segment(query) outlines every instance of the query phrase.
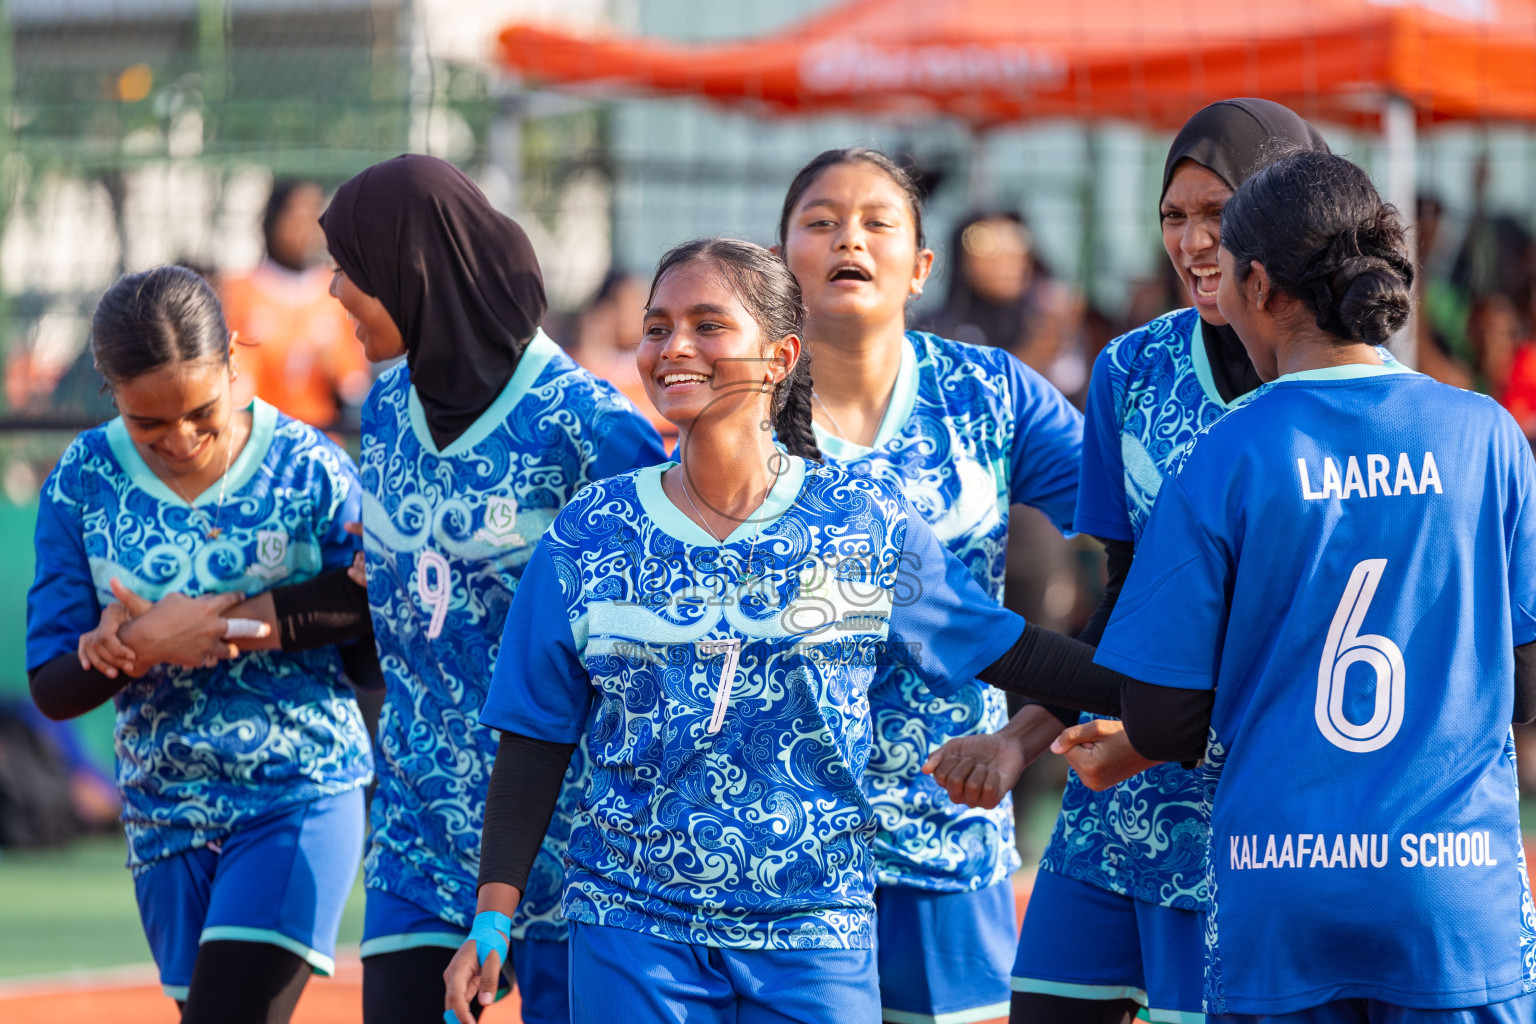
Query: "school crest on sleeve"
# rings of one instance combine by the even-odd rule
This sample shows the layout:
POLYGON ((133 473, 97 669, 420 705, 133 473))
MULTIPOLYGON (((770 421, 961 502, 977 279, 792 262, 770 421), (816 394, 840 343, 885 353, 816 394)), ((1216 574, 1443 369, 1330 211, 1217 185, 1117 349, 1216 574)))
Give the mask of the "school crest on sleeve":
POLYGON ((515 498, 500 496, 490 496, 487 501, 484 514, 484 525, 475 534, 476 538, 488 544, 498 547, 519 546, 527 543, 516 529, 518 506, 515 498))
POLYGON ((287 576, 290 572, 287 562, 289 536, 285 531, 264 530, 256 532, 256 546, 257 564, 251 569, 251 573, 269 580, 276 580, 287 576))

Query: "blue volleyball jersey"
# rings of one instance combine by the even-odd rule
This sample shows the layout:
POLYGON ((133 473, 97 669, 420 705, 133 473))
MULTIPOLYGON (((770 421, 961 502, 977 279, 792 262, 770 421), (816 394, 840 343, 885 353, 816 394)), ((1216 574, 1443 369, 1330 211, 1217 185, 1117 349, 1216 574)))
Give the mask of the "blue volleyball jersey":
MULTIPOLYGON (((1200 334, 1198 311, 1190 307, 1164 315, 1112 341, 1097 358, 1091 378, 1074 528, 1099 537, 1137 543, 1172 459, 1204 428, 1226 413, 1228 407, 1217 391, 1200 334)), ((1090 791, 1072 771, 1063 794, 1062 808, 1040 866, 1046 870, 1150 903, 1186 910, 1200 909, 1206 901, 1204 854, 1208 830, 1199 775, 1174 764, 1156 766, 1102 792, 1090 791)))
MULTIPOLYGON (((379 784, 370 809, 371 841, 365 864, 368 886, 394 894, 461 928, 468 928, 474 913, 484 799, 498 738, 477 722, 513 595, 539 538, 571 496, 591 481, 664 458, 658 434, 616 389, 580 368, 541 332, 528 345, 510 382, 476 422, 444 450, 437 449, 404 364, 388 371, 377 381, 364 407, 361 470, 370 603, 387 692, 380 723, 379 784)), ((584 760, 578 755, 514 926, 514 937, 564 941, 567 929, 559 913, 562 849, 584 760)))
MULTIPOLYGON (((190 504, 156 476, 134 445, 121 418, 80 435, 68 448, 42 488, 35 540, 37 573, 28 595, 27 662, 29 670, 77 649, 78 637, 98 626, 102 608, 113 600, 111 578, 153 601, 175 592, 196 596, 236 591, 253 594, 350 564, 357 544, 342 525, 357 518, 360 492, 351 458, 323 435, 257 399, 251 404, 251 436, 223 477, 190 504)), ((129 865, 140 874, 158 860, 215 842, 269 811, 358 788, 370 779, 372 766, 367 735, 334 645, 309 650, 249 652, 206 669, 159 665, 115 695, 116 780, 123 794, 129 865)))
MULTIPOLYGON (((1049 382, 1002 350, 964 344, 925 333, 908 332, 892 396, 872 447, 854 444, 816 428, 817 440, 827 460, 855 474, 875 478, 901 491, 947 549, 966 565, 977 582, 995 601, 1002 602, 1010 503, 1034 505, 1063 531, 1070 529, 1082 442, 1083 418, 1049 382)), ((893 665, 878 678, 869 695, 876 740, 862 781, 880 825, 874 841, 878 883, 935 891, 968 892, 1005 880, 1018 867, 1011 797, 990 810, 959 805, 921 768, 927 757, 951 738, 995 731, 1007 723, 1006 694, 973 680, 940 697, 910 667, 893 665)))
POLYGON ((1369 998, 1407 1007, 1448 1008, 1496 1003, 1536 989, 1536 925, 1521 851, 1512 735, 1514 647, 1536 640, 1536 471, 1529 445, 1510 416, 1491 400, 1392 366, 1352 365, 1283 376, 1203 433, 1162 489, 1096 660, 1151 684, 1216 691, 1209 755, 1213 776, 1206 1010, 1244 1014, 1282 1014, 1341 998, 1369 998))
POLYGON ((867 691, 881 663, 907 662, 939 696, 964 686, 1017 640, 1024 621, 999 606, 943 547, 895 488, 793 457, 760 511, 719 544, 670 502, 658 466, 597 484, 580 494, 556 519, 517 593, 482 720, 495 727, 555 742, 586 740, 593 773, 575 814, 567 855, 565 914, 571 921, 620 927, 678 941, 733 948, 869 948, 872 944, 875 815, 860 786, 872 739, 867 691))

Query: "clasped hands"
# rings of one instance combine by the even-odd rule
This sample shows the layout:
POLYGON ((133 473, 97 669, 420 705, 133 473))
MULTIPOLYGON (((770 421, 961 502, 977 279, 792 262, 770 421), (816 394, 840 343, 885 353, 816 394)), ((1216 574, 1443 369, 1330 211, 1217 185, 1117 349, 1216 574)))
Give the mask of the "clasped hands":
POLYGON ((116 601, 106 605, 96 628, 80 636, 77 651, 82 669, 96 669, 114 680, 121 674, 137 679, 159 664, 171 664, 187 668, 208 667, 241 653, 235 640, 270 636, 270 626, 264 622, 242 625, 252 620, 232 619, 226 615, 245 600, 245 594, 236 592, 191 597, 175 592, 153 602, 135 593, 114 577, 109 583, 116 601))
POLYGON ((1029 704, 999 732, 952 738, 930 756, 921 769, 942 786, 954 802, 993 809, 1017 783, 1024 769, 1048 749, 1063 755, 1089 789, 1101 792, 1159 763, 1142 757, 1131 747, 1120 720, 1097 719, 1062 730, 1060 721, 1042 706, 1029 704))

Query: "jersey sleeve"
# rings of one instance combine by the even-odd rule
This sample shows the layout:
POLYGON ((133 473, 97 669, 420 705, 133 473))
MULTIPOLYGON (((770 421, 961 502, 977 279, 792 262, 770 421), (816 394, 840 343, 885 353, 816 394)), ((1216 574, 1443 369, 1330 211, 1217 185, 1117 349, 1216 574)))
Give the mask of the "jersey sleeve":
POLYGON ((1084 418, 1057 388, 1038 373, 1010 355, 1006 357, 1013 397, 1014 434, 1010 462, 1010 501, 1039 508, 1063 534, 1071 531, 1078 498, 1078 482, 1084 435, 1084 418))
POLYGON ((316 500, 315 512, 318 520, 315 524, 315 534, 320 544, 323 569, 328 570, 351 565, 355 551, 361 550, 361 539, 345 531, 345 523, 361 521, 361 486, 355 465, 345 451, 333 446, 330 450, 335 462, 325 467, 322 477, 326 492, 316 500))
POLYGON ((1536 506, 1536 460, 1532 456, 1530 446, 1511 422, 1509 432, 1516 437, 1511 446, 1514 464, 1512 469, 1518 502, 1513 502, 1513 522, 1509 530, 1510 545, 1508 564, 1513 645, 1518 647, 1536 640, 1536 506))
POLYGON ((55 498, 52 479, 42 492, 34 540, 36 569, 33 583, 28 593, 27 608, 26 663, 29 672, 59 656, 76 650, 79 636, 97 627, 101 612, 84 544, 81 523, 70 508, 55 498))
POLYGON ((578 652, 569 614, 570 601, 551 550, 554 546, 547 537, 537 548, 524 571, 508 614, 480 722, 489 727, 551 742, 574 743, 582 736, 594 691, 578 652))
POLYGON ((966 566, 941 544, 922 516, 907 503, 905 537, 889 625, 889 640, 933 692, 941 697, 956 692, 1009 649, 1024 631, 1024 619, 1000 605, 981 589, 966 566))
POLYGON ((1207 530, 1180 480, 1165 480, 1138 546, 1132 567, 1096 653, 1094 662, 1146 683, 1186 689, 1213 689, 1216 684, 1227 622, 1231 561, 1224 546, 1207 530))
POLYGON ((589 479, 593 481, 602 480, 622 473, 660 463, 667 459, 663 442, 655 427, 624 398, 625 410, 609 416, 608 429, 599 442, 590 468, 589 479))
POLYGON ((1119 412, 1115 378, 1117 371, 1112 361, 1112 349, 1105 349, 1095 361, 1088 393, 1080 469, 1073 526, 1078 531, 1106 539, 1132 541, 1134 536, 1125 500, 1125 473, 1121 451, 1119 412))

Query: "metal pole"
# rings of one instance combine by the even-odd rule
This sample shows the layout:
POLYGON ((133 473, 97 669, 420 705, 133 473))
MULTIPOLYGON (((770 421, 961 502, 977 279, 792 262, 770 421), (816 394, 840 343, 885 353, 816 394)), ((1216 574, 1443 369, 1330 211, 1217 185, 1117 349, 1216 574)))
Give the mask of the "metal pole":
MULTIPOLYGON (((14 56, 14 35, 6 2, 0 2, 0 239, 3 239, 12 207, 15 200, 16 165, 20 158, 12 128, 15 95, 14 56)), ((12 324, 10 315, 9 288, 3 277, 3 268, 0 268, 0 358, 10 354, 12 324)))
MULTIPOLYGON (((1385 151, 1385 199, 1396 207, 1406 227, 1412 229, 1416 216, 1417 193, 1416 142, 1416 111, 1412 102, 1402 96, 1388 95, 1382 111, 1382 132, 1385 151)), ((1414 310, 1410 315, 1409 322, 1395 337, 1391 346, 1394 355, 1410 368, 1417 365, 1418 311, 1414 310)))

